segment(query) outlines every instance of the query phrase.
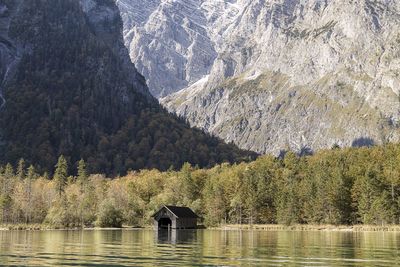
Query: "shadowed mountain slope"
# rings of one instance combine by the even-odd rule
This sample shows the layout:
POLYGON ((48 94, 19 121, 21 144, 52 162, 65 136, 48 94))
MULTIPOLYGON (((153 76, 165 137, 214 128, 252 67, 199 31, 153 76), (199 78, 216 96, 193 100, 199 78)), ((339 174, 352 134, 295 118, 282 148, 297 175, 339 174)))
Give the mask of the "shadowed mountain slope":
POLYGON ((1 17, 0 54, 10 60, 1 61, 2 84, 1 91, 5 103, 0 111, 1 161, 14 163, 22 157, 44 170, 52 169, 58 156, 63 153, 72 164, 81 158, 86 159, 92 172, 123 173, 130 169, 153 168, 165 170, 172 166, 179 167, 186 161, 203 166, 211 166, 219 162, 227 161, 232 162, 247 159, 255 154, 242 151, 202 132, 191 128, 183 121, 165 111, 149 93, 144 79, 137 71, 129 59, 128 53, 122 42, 122 22, 117 8, 112 0, 20 0, 0 2, 1 17), (7 68, 12 75, 5 75, 7 68))

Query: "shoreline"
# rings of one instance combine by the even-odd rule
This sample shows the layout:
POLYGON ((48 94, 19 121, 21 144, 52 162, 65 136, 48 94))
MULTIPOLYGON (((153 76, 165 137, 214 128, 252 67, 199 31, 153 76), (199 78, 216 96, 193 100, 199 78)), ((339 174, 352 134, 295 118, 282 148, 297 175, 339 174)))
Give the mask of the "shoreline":
POLYGON ((229 224, 225 225, 222 225, 218 227, 211 227, 206 229, 225 230, 229 231, 242 230, 246 230, 269 231, 319 231, 342 232, 400 232, 400 225, 343 225, 309 225, 305 224, 303 225, 299 224, 293 225, 267 224, 256 224, 252 225, 246 224, 239 225, 235 224, 229 224))
MULTIPOLYGON (((228 224, 212 227, 198 228, 201 229, 231 231, 247 230, 264 231, 316 231, 339 232, 400 232, 400 225, 323 225, 303 225, 299 224, 293 225, 267 224, 255 224, 251 225, 247 224, 228 224)), ((116 230, 132 230, 153 229, 152 226, 146 226, 142 227, 136 226, 124 226, 121 228, 103 227, 86 227, 82 228, 78 227, 64 228, 52 227, 48 225, 40 224, 34 224, 30 225, 22 224, 8 224, 6 225, 0 225, 0 231, 54 231, 56 230, 61 231, 93 231, 116 230)))
POLYGON ((34 224, 30 225, 22 224, 9 224, 5 225, 0 225, 0 232, 3 231, 80 231, 109 230, 133 230, 150 229, 150 227, 128 226, 124 226, 120 228, 110 227, 71 227, 67 228, 61 227, 53 227, 48 225, 42 224, 34 224))

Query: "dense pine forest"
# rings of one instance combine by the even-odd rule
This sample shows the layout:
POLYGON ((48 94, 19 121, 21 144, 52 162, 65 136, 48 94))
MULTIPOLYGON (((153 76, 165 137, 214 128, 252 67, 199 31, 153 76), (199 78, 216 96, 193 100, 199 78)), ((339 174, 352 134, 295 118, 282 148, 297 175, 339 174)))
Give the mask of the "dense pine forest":
POLYGON ((354 148, 323 150, 311 156, 300 157, 290 152, 280 159, 270 156, 261 157, 253 162, 233 165, 223 164, 210 169, 202 169, 186 164, 178 171, 145 170, 114 179, 108 179, 103 175, 88 175, 85 160, 77 162, 78 170, 76 176, 69 176, 67 160, 61 155, 55 168, 54 176, 50 178, 47 174, 38 174, 33 166, 27 167, 23 159, 16 167, 8 164, 0 169, 0 219, 3 224, 27 223, 46 224, 52 227, 111 226, 132 225, 136 226, 149 224, 151 215, 163 204, 189 206, 202 216, 206 225, 217 225, 225 223, 314 224, 400 224, 400 145, 391 144, 369 148, 354 148))
MULTIPOLYGON (((167 112, 149 93, 144 79, 136 70, 123 43, 122 36, 122 22, 114 2, 109 0, 98 0, 94 12, 105 13, 109 15, 101 17, 85 13, 80 1, 72 0, 35 0, 18 3, 14 1, 6 3, 12 17, 8 36, 13 41, 16 50, 21 49, 17 58, 13 78, 8 81, 1 92, 6 101, 0 112, 0 162, 16 164, 20 158, 24 158, 29 164, 33 164, 42 172, 46 171, 52 173, 59 154, 64 155, 69 162, 76 162, 82 157, 87 159, 89 171, 111 175, 125 174, 130 170, 153 168, 167 171, 170 167, 179 169, 186 161, 204 167, 211 167, 218 163, 227 162, 233 163, 256 157, 255 153, 240 150, 234 144, 226 144, 221 140, 189 126, 185 121, 167 112)), ((69 171, 73 173, 77 166, 69 165, 69 171)))

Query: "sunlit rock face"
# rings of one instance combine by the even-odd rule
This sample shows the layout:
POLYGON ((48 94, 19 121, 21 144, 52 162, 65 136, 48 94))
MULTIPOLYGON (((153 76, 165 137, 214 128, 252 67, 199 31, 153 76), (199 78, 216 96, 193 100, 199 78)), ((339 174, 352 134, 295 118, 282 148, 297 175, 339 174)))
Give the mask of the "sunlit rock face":
POLYGON ((212 65, 218 55, 215 49, 215 44, 209 31, 209 20, 207 11, 204 7, 204 1, 196 0, 180 0, 176 1, 166 0, 117 0, 124 22, 124 32, 125 42, 130 51, 131 58, 140 72, 147 78, 149 88, 154 96, 159 97, 165 96, 187 87, 199 80, 210 72, 212 65))
POLYGON ((176 1, 168 0, 148 1, 118 0, 118 4, 124 18, 125 44, 129 47, 131 59, 148 80, 151 90, 169 110, 187 118, 190 123, 245 148, 261 152, 272 152, 276 154, 283 149, 293 149, 297 151, 330 147, 335 144, 346 146, 362 144, 358 140, 371 140, 367 143, 379 143, 398 140, 399 102, 400 2, 393 0, 364 0, 344 1, 322 0, 208 0, 176 1))

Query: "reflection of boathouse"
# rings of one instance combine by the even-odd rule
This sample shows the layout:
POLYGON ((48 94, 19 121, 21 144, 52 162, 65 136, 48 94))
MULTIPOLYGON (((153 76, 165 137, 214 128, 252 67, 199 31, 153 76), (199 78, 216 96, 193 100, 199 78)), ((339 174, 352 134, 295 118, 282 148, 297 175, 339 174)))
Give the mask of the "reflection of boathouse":
POLYGON ((159 211, 152 216, 154 219, 154 225, 155 229, 195 229, 197 226, 197 221, 199 217, 189 208, 187 207, 167 206, 163 206, 159 211))
POLYGON ((193 244, 197 239, 197 230, 177 230, 173 229, 169 231, 155 231, 155 239, 157 243, 162 244, 193 244))

